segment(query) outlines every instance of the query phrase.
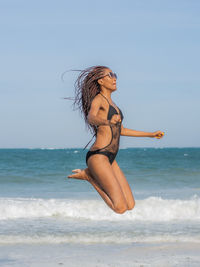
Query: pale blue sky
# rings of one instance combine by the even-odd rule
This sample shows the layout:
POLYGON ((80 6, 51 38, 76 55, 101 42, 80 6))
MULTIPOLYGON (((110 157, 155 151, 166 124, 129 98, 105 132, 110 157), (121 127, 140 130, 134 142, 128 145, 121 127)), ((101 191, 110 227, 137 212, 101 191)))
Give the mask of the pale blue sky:
POLYGON ((48 147, 56 148, 71 147, 82 147, 89 141, 91 134, 85 130, 84 123, 78 112, 74 112, 69 101, 61 99, 66 96, 73 96, 73 83, 77 75, 72 73, 65 76, 65 82, 61 82, 61 74, 66 70, 72 68, 81 69, 94 65, 107 65, 118 74, 118 91, 113 94, 113 99, 121 108, 125 116, 124 126, 134 129, 147 131, 162 130, 166 132, 166 136, 162 140, 143 138, 135 138, 121 137, 121 147, 162 147, 173 146, 177 147, 200 146, 199 134, 200 130, 199 118, 200 112, 200 55, 199 51, 200 43, 200 1, 196 0, 181 1, 171 0, 166 1, 138 0, 108 0, 96 1, 92 0, 54 1, 0 0, 0 31, 1 35, 0 50, 0 126, 0 147, 48 147))

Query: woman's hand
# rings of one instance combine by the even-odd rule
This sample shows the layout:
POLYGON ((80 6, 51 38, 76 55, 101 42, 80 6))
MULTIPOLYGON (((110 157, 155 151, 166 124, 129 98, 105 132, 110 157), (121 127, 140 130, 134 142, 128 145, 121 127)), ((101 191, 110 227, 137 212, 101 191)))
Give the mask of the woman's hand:
POLYGON ((120 122, 121 122, 121 116, 116 114, 114 114, 111 119, 110 122, 112 124, 116 124, 120 122))
POLYGON ((155 131, 157 132, 153 132, 151 137, 156 137, 154 138, 160 139, 164 136, 164 132, 160 131, 155 131))

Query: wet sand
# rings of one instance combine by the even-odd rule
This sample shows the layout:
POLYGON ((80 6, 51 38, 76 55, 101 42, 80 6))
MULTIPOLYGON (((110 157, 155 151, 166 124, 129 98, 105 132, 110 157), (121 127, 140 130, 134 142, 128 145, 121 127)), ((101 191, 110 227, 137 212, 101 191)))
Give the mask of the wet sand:
POLYGON ((0 266, 5 267, 11 266, 16 267, 52 267, 57 266, 80 267, 101 267, 105 266, 112 267, 144 267, 148 266, 159 267, 177 266, 184 267, 200 267, 200 243, 152 243, 136 243, 129 245, 100 244, 88 245, 74 245, 70 244, 48 245, 43 244, 31 245, 27 244, 21 245, 8 245, 0 246, 0 266))

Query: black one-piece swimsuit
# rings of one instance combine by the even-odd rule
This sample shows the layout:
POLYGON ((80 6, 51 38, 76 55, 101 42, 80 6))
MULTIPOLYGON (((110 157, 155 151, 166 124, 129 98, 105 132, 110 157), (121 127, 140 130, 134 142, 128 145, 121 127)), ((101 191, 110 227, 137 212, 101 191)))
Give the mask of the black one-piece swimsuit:
POLYGON ((118 108, 120 113, 118 113, 116 109, 111 105, 106 97, 100 93, 107 101, 109 105, 109 110, 107 116, 107 120, 111 120, 112 116, 115 114, 120 115, 121 117, 121 122, 117 122, 119 123, 109 125, 110 127, 112 136, 111 139, 110 143, 104 147, 103 148, 91 151, 88 151, 86 155, 86 164, 90 156, 97 154, 101 154, 107 156, 109 160, 110 164, 112 164, 115 159, 116 156, 119 148, 119 143, 121 131, 121 123, 123 119, 123 115, 120 109, 118 108))

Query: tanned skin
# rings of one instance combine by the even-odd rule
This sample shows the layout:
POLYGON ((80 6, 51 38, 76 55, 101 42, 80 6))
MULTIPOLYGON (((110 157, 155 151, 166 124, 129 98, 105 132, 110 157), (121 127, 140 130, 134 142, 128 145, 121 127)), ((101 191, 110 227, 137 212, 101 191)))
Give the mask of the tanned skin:
MULTIPOLYGON (((118 165, 115 159, 111 165, 106 155, 96 154, 88 158, 88 168, 82 170, 78 169, 72 170, 73 174, 69 175, 68 178, 86 180, 91 183, 109 207, 114 211, 121 214, 128 210, 134 209, 135 201, 130 187, 124 174, 118 165)), ((111 137, 110 124, 115 124, 122 121, 120 115, 114 114, 109 122, 107 117, 109 106, 105 98, 104 99, 99 93, 93 100, 87 119, 89 124, 98 125, 98 132, 95 143, 93 145, 90 150, 100 149, 108 144, 111 137)), ((108 75, 111 70, 106 68, 104 72, 104 77, 98 80, 101 89, 101 93, 108 99, 109 103, 115 107, 119 111, 113 102, 111 96, 112 93, 117 90, 116 78, 108 75)), ((148 132, 139 131, 126 128, 125 129, 122 124, 121 129, 121 136, 140 137, 148 137, 160 139, 165 135, 162 131, 148 132)))

